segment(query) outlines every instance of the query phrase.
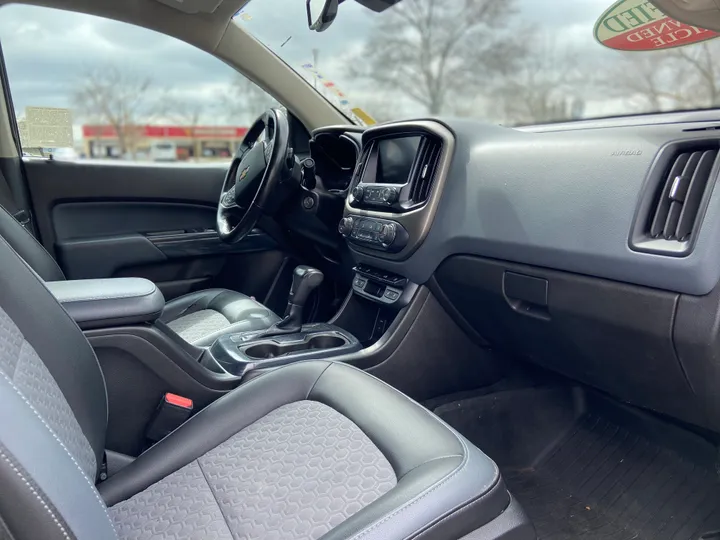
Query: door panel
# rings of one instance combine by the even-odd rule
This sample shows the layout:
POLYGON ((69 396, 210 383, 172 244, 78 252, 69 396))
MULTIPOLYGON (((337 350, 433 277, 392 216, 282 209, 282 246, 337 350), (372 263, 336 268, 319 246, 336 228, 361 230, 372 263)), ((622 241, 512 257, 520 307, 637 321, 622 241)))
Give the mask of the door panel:
MULTIPOLYGON (((123 201, 182 203, 210 207, 214 214, 226 168, 221 166, 171 165, 145 164, 121 162, 98 162, 86 161, 70 162, 27 159, 24 164, 40 236, 45 247, 52 253, 56 240, 53 211, 57 204, 72 202, 93 203, 111 201, 123 201)), ((177 227, 169 227, 164 230, 170 230, 177 227)))
POLYGON ((214 229, 217 199, 226 168, 220 166, 129 164, 122 162, 48 162, 40 160, 26 160, 25 166, 36 219, 42 242, 50 253, 54 253, 69 279, 81 279, 130 276, 144 277, 155 281, 168 299, 196 290, 221 285, 263 299, 283 259, 272 239, 262 231, 256 229, 241 242, 231 245, 220 241, 214 229), (247 275, 257 272, 271 278, 259 280, 247 275), (234 269, 231 274, 223 270, 228 267, 234 269))

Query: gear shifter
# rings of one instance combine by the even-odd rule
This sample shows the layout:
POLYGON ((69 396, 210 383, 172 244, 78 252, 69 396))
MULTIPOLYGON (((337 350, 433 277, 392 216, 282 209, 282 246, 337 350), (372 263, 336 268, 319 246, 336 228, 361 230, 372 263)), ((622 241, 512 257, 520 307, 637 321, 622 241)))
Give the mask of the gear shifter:
POLYGON ((303 313, 303 309, 308 298, 312 291, 322 283, 324 276, 322 272, 309 266, 302 265, 295 268, 293 275, 293 280, 285 313, 284 319, 274 325, 262 334, 263 337, 282 334, 295 333, 300 331, 302 327, 303 313))

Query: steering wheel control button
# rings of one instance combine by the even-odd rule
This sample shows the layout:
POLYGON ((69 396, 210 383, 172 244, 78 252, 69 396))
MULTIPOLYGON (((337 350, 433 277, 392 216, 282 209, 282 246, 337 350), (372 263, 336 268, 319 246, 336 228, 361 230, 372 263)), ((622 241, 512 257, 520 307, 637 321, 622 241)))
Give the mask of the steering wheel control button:
POLYGON ((273 147, 272 142, 265 142, 264 145, 264 156, 267 164, 271 161, 273 152, 273 147))
POLYGON ((227 191, 224 196, 222 201, 224 205, 228 206, 232 205, 235 201, 235 186, 234 186, 227 191))

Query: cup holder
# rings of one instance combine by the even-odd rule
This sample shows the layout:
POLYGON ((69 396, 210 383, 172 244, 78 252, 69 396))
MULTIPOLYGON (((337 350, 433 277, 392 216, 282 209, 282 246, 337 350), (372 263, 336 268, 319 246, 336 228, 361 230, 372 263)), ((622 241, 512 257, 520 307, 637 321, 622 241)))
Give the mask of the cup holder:
POLYGON ((332 349, 341 347, 347 344, 346 340, 340 336, 328 335, 317 335, 304 342, 300 343, 281 344, 268 342, 258 344, 245 349, 244 353, 248 356, 257 359, 268 359, 286 355, 292 353, 312 350, 325 349, 332 349))

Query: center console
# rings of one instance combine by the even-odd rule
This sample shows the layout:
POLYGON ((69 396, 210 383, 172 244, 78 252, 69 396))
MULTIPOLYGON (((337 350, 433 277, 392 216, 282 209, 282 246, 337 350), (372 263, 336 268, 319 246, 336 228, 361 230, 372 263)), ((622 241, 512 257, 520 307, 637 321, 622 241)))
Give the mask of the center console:
POLYGON ((390 123, 367 129, 362 136, 362 152, 354 172, 342 219, 337 228, 359 260, 371 266, 381 267, 383 260, 399 261, 407 259, 419 246, 427 235, 437 209, 454 148, 454 140, 451 133, 441 124, 431 121, 390 123))
POLYGON ((362 136, 362 152, 355 169, 346 201, 344 213, 338 227, 339 232, 346 240, 357 263, 352 288, 357 296, 394 309, 400 309, 407 305, 417 290, 417 285, 386 268, 393 268, 392 262, 408 259, 425 239, 434 218, 454 149, 454 137, 442 124, 432 121, 419 121, 388 124, 367 129, 362 136))
POLYGON ((201 356, 200 363, 209 370, 242 378, 252 371, 264 370, 278 367, 302 360, 330 358, 359 351, 362 347, 359 341, 349 332, 339 327, 328 324, 302 324, 305 304, 313 290, 321 284, 324 278, 323 273, 312 267, 301 265, 294 269, 292 282, 284 318, 267 330, 228 334, 220 337, 201 356))

